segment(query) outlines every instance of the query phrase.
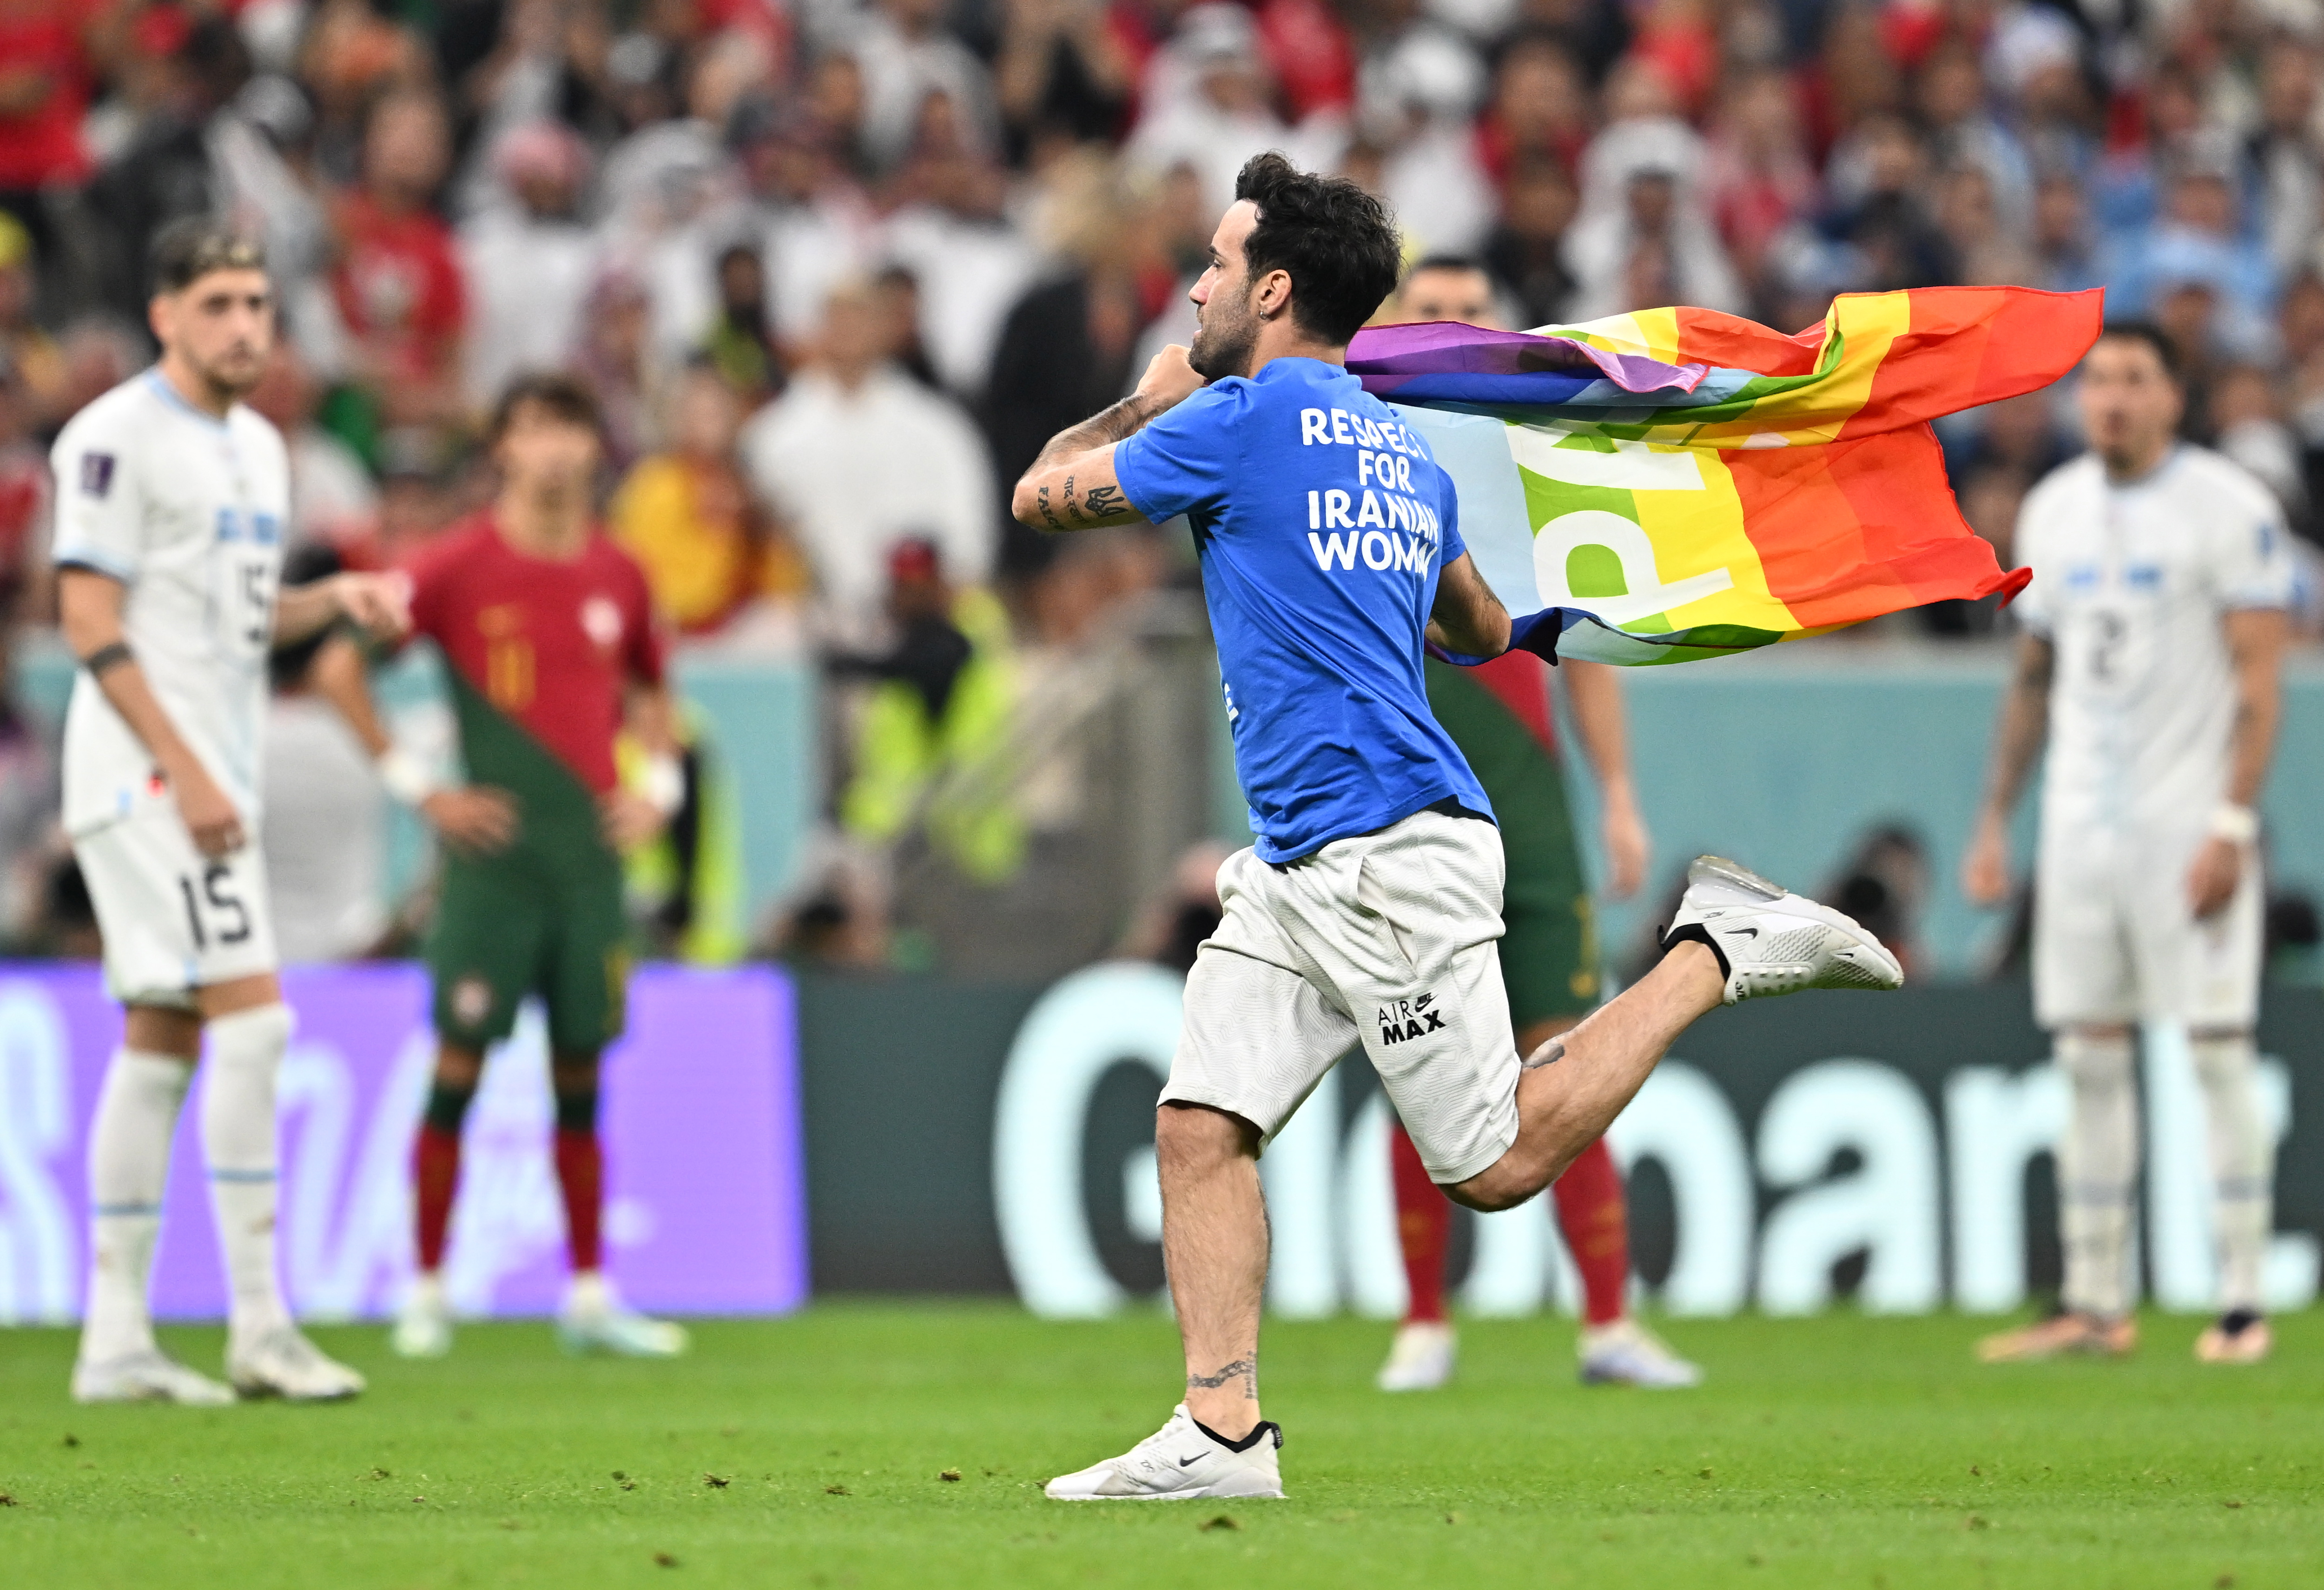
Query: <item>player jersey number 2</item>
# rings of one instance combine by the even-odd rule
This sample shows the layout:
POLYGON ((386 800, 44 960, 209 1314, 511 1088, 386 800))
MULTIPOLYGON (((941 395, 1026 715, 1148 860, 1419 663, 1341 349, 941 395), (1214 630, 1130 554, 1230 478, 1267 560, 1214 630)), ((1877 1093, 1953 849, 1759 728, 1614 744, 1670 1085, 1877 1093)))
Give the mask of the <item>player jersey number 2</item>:
POLYGON ((2128 626, 2125 615, 2112 610, 2099 609, 2092 614, 2089 673, 2094 682, 2103 686, 2110 686, 2120 682, 2123 667, 2123 656, 2128 626))
POLYGON ((2085 688, 2099 698, 2122 698, 2132 694, 2144 683, 2153 642, 2146 626, 2135 614, 2119 605, 2096 605, 2086 614, 2081 633, 2085 649, 2080 669, 2085 688))
POLYGON ((273 611, 280 574, 280 536, 278 521, 269 513, 243 514, 228 507, 218 512, 216 569, 221 587, 213 593, 213 616, 216 642, 226 655, 245 661, 261 657, 268 651, 273 630, 273 611))

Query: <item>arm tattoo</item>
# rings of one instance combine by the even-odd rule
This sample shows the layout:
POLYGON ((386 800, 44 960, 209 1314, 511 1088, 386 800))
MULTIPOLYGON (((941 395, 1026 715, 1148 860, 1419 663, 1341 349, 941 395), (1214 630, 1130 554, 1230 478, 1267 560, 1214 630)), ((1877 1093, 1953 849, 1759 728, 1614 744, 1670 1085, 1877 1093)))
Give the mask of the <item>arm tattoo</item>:
POLYGON ((2049 695, 2055 667, 2054 645, 2028 637, 2022 644, 2018 666, 2005 700, 1987 799, 1992 807, 2005 811, 2015 805, 2046 740, 2049 695))
POLYGON ((1046 484, 1038 489, 1038 507, 1042 518, 1052 531, 1060 531, 1064 528, 1050 504, 1050 488, 1046 484))
POLYGON ((1036 460, 1036 467, 1070 455, 1091 450, 1124 439, 1137 431, 1161 411, 1152 400, 1134 393, 1077 426, 1072 427, 1054 437, 1036 460))
POLYGON ((1562 1040, 1553 1039, 1545 1043, 1530 1057, 1522 1062, 1520 1069, 1527 1071, 1546 1067, 1563 1058, 1565 1053, 1565 1046, 1562 1040))
POLYGON ((1093 521, 1128 509, 1127 501, 1119 486, 1099 485, 1090 489, 1083 500, 1082 513, 1093 521))
POLYGON ((1239 1378, 1243 1381, 1246 1397, 1256 1399, 1256 1357, 1244 1357, 1232 1361, 1210 1375, 1189 1374, 1185 1382, 1189 1389, 1218 1389, 1239 1378))

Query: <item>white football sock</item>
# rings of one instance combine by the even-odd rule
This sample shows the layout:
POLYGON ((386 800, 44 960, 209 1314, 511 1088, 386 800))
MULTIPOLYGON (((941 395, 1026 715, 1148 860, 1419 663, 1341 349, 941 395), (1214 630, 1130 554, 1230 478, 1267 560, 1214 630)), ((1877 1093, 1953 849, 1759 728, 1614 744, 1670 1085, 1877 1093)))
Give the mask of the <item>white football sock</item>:
POLYGON ((2260 1117, 2255 1086, 2256 1054, 2250 1035, 2195 1039, 2190 1045, 2206 1100, 2209 1159, 2214 1185, 2214 1234, 2221 1269, 2220 1311, 2262 1308, 2261 1274, 2273 1222, 2272 1185, 2274 1149, 2260 1117))
POLYGON ((2069 1121, 2057 1150, 2057 1174, 2064 1255, 2063 1301, 2066 1307, 2110 1319, 2124 1315, 2129 1307, 2128 1239, 2140 1153, 2138 1108, 2131 1040, 2126 1036, 2098 1038, 2062 1031, 2056 1039, 2055 1057, 2071 1086, 2069 1121))
POLYGON ((241 1341, 290 1322, 276 1272, 277 1158, 276 1076, 294 1026, 290 1008, 278 1003, 214 1019, 208 1023, 210 1052, 201 1108, 201 1126, 216 1222, 230 1292, 229 1336, 241 1341))
POLYGON ((568 1280, 562 1312, 568 1317, 595 1318, 611 1312, 615 1306, 615 1296, 609 1282, 601 1271, 574 1271, 568 1280))
POLYGON ((92 1124, 88 1149, 92 1225, 89 1289, 80 1354, 88 1362, 102 1362, 153 1347, 147 1293, 175 1124, 194 1068, 188 1060, 124 1049, 115 1051, 104 1077, 92 1124))

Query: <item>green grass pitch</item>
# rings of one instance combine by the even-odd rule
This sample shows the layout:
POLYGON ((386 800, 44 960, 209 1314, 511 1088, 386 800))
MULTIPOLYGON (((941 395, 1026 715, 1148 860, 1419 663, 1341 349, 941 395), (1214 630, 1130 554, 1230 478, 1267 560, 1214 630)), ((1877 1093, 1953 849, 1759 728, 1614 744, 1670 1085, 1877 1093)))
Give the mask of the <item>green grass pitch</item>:
MULTIPOLYGON (((2277 1360, 2254 1370, 2203 1369, 2188 1356, 2197 1321, 2153 1317, 2135 1362, 1985 1369, 1969 1357, 1984 1322, 1959 1318, 1678 1321, 1665 1334, 1707 1365, 1711 1383, 1694 1393, 1581 1389, 1572 1379, 1572 1325, 1554 1319, 1469 1324, 1461 1380, 1446 1392, 1386 1397, 1369 1388, 1388 1331, 1358 1321, 1269 1325, 1261 1362, 1268 1411, 1286 1425, 1286 1502, 1058 1505, 1039 1496, 1043 1477, 1117 1452, 1157 1427, 1174 1399, 1175 1336, 1163 1318, 1044 1325, 1002 1305, 837 1304, 778 1322, 706 1322, 689 1359, 669 1365, 565 1359, 538 1323, 467 1327, 447 1362, 399 1364, 374 1327, 317 1333, 373 1376, 367 1397, 340 1408, 78 1409, 64 1394, 72 1337, 62 1331, 0 1331, 0 1583, 51 1590, 97 1587, 766 1585, 1287 1585, 1864 1586, 2302 1586, 2324 1584, 2324 1313, 2282 1318, 2277 1360)), ((216 1369, 217 1331, 166 1331, 189 1361, 216 1369)))

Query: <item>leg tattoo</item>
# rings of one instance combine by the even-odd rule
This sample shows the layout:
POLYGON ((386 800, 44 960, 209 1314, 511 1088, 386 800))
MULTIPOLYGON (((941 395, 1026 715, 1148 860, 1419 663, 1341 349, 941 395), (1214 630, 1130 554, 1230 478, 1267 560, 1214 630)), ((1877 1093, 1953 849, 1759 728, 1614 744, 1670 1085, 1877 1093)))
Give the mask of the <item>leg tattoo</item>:
POLYGON ((1522 1062, 1521 1070, 1530 1070, 1543 1068, 1556 1062, 1564 1056, 1565 1047, 1562 1040, 1553 1039, 1545 1043, 1530 1057, 1522 1062))
POLYGON ((1240 1377, 1244 1382, 1244 1391, 1247 1398, 1256 1400, 1256 1356, 1237 1359, 1220 1368, 1215 1373, 1208 1375, 1189 1374, 1185 1382, 1188 1389, 1216 1390, 1240 1377))

